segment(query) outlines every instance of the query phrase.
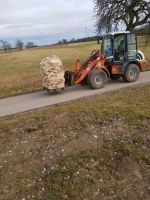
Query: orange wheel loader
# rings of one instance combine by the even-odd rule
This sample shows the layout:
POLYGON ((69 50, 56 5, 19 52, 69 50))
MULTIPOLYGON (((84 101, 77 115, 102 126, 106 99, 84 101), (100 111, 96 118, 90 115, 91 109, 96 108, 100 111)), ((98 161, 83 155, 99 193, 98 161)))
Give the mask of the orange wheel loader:
POLYGON ((103 88, 109 78, 113 79, 113 80, 121 78, 126 82, 135 82, 139 78, 140 72, 146 68, 146 64, 145 59, 143 53, 137 50, 137 37, 135 34, 128 32, 113 32, 102 37, 102 46, 101 51, 93 51, 91 55, 86 62, 81 65, 78 59, 70 68, 70 69, 65 72, 65 81, 66 85, 71 86, 81 84, 88 84, 91 88, 96 89, 103 88))

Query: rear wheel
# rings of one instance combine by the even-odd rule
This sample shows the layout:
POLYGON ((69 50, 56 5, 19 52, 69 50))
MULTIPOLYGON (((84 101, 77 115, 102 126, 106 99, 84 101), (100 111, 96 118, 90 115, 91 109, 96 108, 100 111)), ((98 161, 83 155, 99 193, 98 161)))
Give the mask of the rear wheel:
POLYGON ((140 70, 138 66, 135 64, 130 64, 127 68, 124 75, 123 74, 123 79, 124 81, 129 83, 130 82, 134 82, 138 79, 140 74, 140 70))
POLYGON ((88 76, 88 83, 90 87, 94 89, 98 89, 103 88, 107 80, 107 75, 103 70, 99 70, 95 69, 91 71, 88 76))

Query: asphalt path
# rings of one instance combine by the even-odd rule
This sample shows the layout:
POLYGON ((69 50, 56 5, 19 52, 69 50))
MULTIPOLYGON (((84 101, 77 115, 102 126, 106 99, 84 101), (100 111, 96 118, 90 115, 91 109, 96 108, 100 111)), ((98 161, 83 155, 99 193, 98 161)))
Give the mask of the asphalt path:
POLYGON ((105 92, 117 90, 123 88, 129 87, 135 85, 142 84, 150 82, 150 71, 145 72, 141 73, 140 77, 136 82, 132 83, 125 83, 121 80, 115 81, 109 80, 107 84, 106 84, 104 88, 97 90, 93 90, 87 86, 78 86, 70 87, 66 88, 64 92, 58 93, 51 93, 44 91, 37 92, 18 96, 10 97, 4 99, 0 99, 0 117, 3 117, 19 113, 36 109, 63 103, 74 100, 93 95, 105 93, 105 92))

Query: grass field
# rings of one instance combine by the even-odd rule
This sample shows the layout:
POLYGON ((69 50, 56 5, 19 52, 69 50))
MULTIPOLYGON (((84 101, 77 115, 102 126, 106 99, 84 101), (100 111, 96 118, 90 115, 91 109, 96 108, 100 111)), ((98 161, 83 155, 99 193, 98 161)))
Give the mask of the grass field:
MULTIPOLYGON (((41 84, 41 79, 40 75, 39 64, 42 59, 47 56, 50 56, 54 54, 60 57, 62 60, 65 68, 69 67, 76 59, 80 59, 83 62, 90 54, 92 50, 99 49, 99 45, 95 42, 87 42, 89 43, 70 44, 68 48, 52 49, 43 49, 25 50, 21 51, 13 52, 9 54, 0 54, 0 98, 8 96, 20 94, 28 92, 36 91, 42 89, 41 84)), ((145 54, 146 58, 150 61, 149 55, 150 51, 150 47, 145 47, 143 40, 140 40, 139 49, 141 49, 145 54)))
POLYGON ((60 57, 62 60, 65 68, 69 67, 77 58, 81 59, 83 61, 90 54, 91 50, 96 49, 98 49, 98 45, 94 42, 91 43, 74 45, 69 45, 69 47, 68 48, 54 49, 43 49, 27 50, 15 52, 12 53, 7 55, 4 54, 0 56, 0 97, 28 92, 34 91, 42 89, 41 84, 41 79, 40 75, 39 64, 42 59, 47 56, 50 56, 54 54, 60 57))
POLYGON ((149 104, 150 94, 150 85, 145 85, 97 96, 91 97, 85 99, 56 107, 43 109, 3 119, 0 119, 0 199, 11 200, 71 200, 132 200, 136 199, 141 200, 149 200, 150 194, 150 108, 149 104))

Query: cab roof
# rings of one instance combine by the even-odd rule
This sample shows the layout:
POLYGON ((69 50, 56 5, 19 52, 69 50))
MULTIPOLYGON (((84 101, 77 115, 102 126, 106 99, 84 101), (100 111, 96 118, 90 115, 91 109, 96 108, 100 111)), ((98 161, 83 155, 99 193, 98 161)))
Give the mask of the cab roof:
POLYGON ((106 35, 116 35, 125 34, 129 34, 131 32, 129 31, 124 31, 120 32, 111 32, 106 35))

